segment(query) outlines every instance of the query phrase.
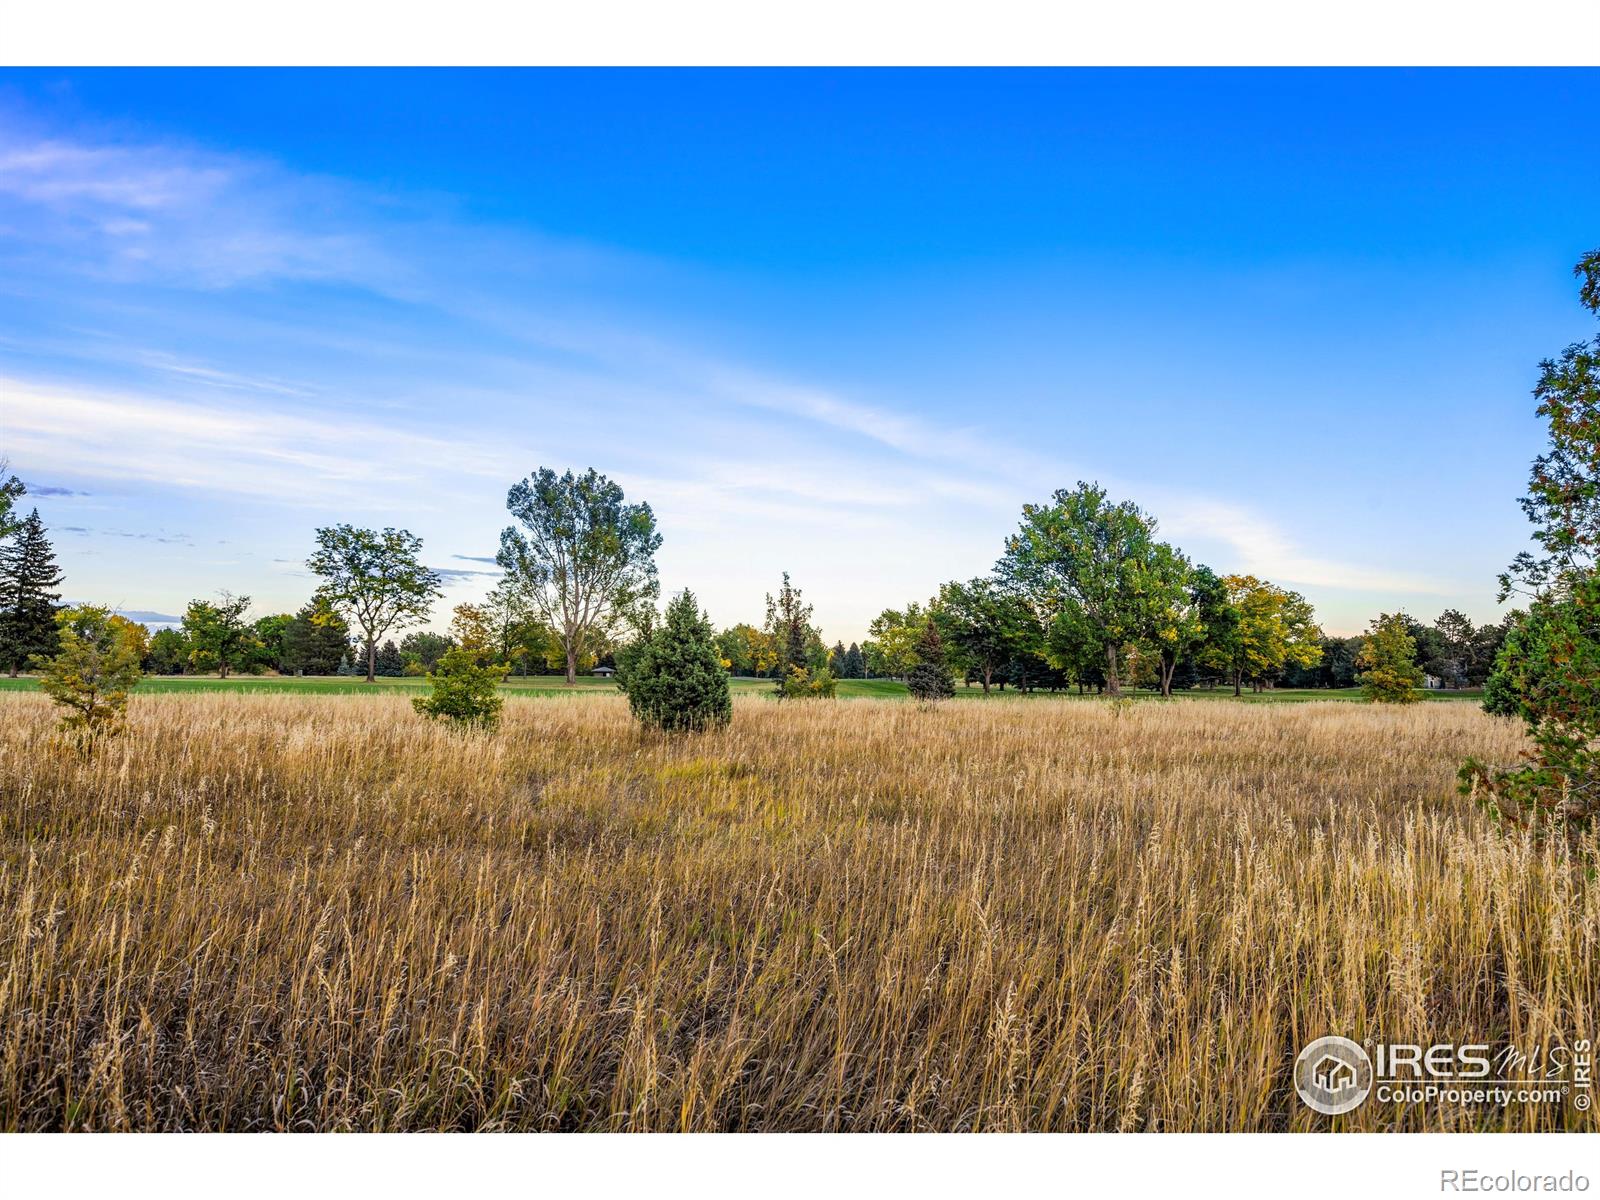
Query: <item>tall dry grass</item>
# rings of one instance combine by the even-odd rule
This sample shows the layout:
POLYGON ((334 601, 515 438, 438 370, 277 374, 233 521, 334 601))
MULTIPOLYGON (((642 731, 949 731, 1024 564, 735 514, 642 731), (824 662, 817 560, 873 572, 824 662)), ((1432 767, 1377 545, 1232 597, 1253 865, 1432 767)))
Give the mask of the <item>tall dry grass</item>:
POLYGON ((1551 1044, 1600 1033, 1600 899, 1566 848, 1503 838, 1451 787, 1461 758, 1511 758, 1520 735, 1463 703, 1392 709, 1344 705, 972 703, 926 712, 904 702, 739 703, 731 729, 691 739, 642 735, 618 698, 511 701, 499 737, 457 736, 418 719, 403 698, 136 697, 130 734, 85 758, 55 743, 42 697, 0 695, 0 1127, 15 1129, 1169 1130, 1595 1128, 1573 1106, 1364 1108, 1330 1122, 1300 1105, 1289 1081, 1297 1049, 1316 1035, 1551 1044))

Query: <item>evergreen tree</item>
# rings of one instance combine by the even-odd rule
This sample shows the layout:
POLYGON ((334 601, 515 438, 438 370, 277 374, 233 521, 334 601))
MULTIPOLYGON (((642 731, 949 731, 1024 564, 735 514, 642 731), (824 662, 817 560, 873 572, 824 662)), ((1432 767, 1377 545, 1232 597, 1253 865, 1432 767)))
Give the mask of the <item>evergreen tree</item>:
POLYGON ((928 618, 916 647, 918 660, 908 675, 908 688, 912 696, 922 703, 931 704, 954 696, 954 686, 946 661, 943 643, 936 622, 928 618))
POLYGON ((827 665, 836 678, 846 678, 845 672, 848 668, 847 658, 848 653, 841 640, 829 653, 827 665))
POLYGON ((864 679, 866 663, 865 654, 857 643, 852 642, 846 653, 846 674, 842 677, 850 679, 864 679))
POLYGON ((379 650, 376 658, 375 671, 378 676, 396 677, 404 675, 405 660, 391 638, 385 641, 379 650))
POLYGON ((311 675, 333 675, 342 673, 341 669, 353 653, 347 623, 323 597, 316 597, 297 613, 283 635, 284 669, 292 673, 311 675))
POLYGON ((681 730, 699 731, 727 724, 731 719, 731 698, 729 684, 709 621, 700 613, 695 596, 686 589, 668 605, 664 622, 648 637, 636 642, 630 653, 622 657, 619 683, 628 698, 632 713, 643 723, 668 731, 681 730))
POLYGON ((55 616, 62 577, 36 508, 18 527, 11 542, 0 546, 0 662, 14 678, 33 655, 49 658, 56 652, 58 637, 55 616))

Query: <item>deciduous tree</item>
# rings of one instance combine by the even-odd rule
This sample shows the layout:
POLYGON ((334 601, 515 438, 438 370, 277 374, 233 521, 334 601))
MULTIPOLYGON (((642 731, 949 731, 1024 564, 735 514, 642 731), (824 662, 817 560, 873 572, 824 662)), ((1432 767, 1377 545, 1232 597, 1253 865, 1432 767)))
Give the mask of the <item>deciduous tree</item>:
POLYGON ((950 661, 968 677, 976 677, 987 694, 1027 637, 1033 616, 1018 597, 993 579, 979 577, 966 582, 953 581, 942 586, 932 611, 933 619, 938 623, 950 661))
POLYGON ((1058 490, 1048 505, 1025 505, 1019 532, 1008 539, 1006 553, 996 569, 1029 601, 1043 628, 1055 628, 1063 641, 1093 645, 1103 659, 1107 692, 1115 696, 1120 690, 1119 656, 1123 646, 1141 635, 1149 625, 1144 589, 1150 572, 1155 522, 1132 503, 1109 504, 1104 488, 1081 482, 1074 491, 1058 490))
POLYGON ((1321 630, 1316 626, 1311 605, 1298 593, 1283 589, 1252 576, 1231 575, 1224 578, 1229 604, 1237 614, 1237 634, 1226 648, 1229 657, 1226 662, 1237 696, 1241 693, 1243 680, 1250 679, 1258 690, 1288 663, 1304 666, 1314 665, 1321 660, 1321 630))
POLYGON ((230 671, 248 663, 256 651, 256 644, 251 627, 245 618, 252 599, 248 596, 238 596, 223 590, 217 603, 196 599, 189 603, 182 621, 182 631, 189 650, 189 662, 198 671, 217 670, 220 677, 226 679, 230 671))
POLYGON ((66 608, 56 614, 59 648, 53 658, 35 658, 32 664, 41 671, 41 687, 66 713, 61 722, 64 729, 102 735, 119 730, 125 718, 128 694, 140 680, 140 664, 148 647, 144 628, 99 606, 85 605, 66 608))
POLYGON ((4 459, 0 459, 0 540, 13 534, 19 523, 13 515, 16 502, 26 493, 26 486, 22 481, 8 471, 8 462, 4 459))
POLYGON ((1412 703, 1420 698, 1416 690, 1424 683, 1423 673, 1416 663, 1416 642, 1410 634, 1403 614, 1383 614, 1372 622, 1357 659, 1357 666, 1362 671, 1358 678, 1367 700, 1384 703, 1412 703))
POLYGON ((385 528, 382 532, 357 528, 347 524, 317 529, 318 547, 306 565, 323 580, 317 594, 362 632, 366 649, 366 678, 369 683, 375 680, 378 639, 388 632, 425 621, 433 603, 442 591, 439 576, 419 562, 422 540, 404 529, 385 528))
MULTIPOLYGON (((1542 828, 1551 822, 1575 832, 1589 827, 1600 812, 1600 533, 1600 338, 1568 346, 1559 359, 1544 361, 1534 392, 1538 413, 1548 424, 1549 448, 1534 461, 1526 496, 1520 500, 1542 553, 1520 553, 1501 579, 1501 600, 1516 590, 1532 597, 1526 617, 1506 640, 1497 660, 1491 699, 1518 712, 1534 746, 1526 762, 1514 768, 1492 769, 1470 758, 1462 767, 1461 782, 1498 816, 1518 825, 1542 828)), ((1600 315, 1600 251, 1594 251, 1577 264, 1581 303, 1600 315)))
POLYGON ((562 647, 567 684, 573 684, 581 661, 607 636, 626 608, 658 595, 657 571, 653 556, 662 542, 648 503, 626 504, 621 487, 591 468, 581 476, 542 468, 510 489, 506 506, 522 526, 505 528, 497 561, 515 580, 542 621, 555 631, 562 647))

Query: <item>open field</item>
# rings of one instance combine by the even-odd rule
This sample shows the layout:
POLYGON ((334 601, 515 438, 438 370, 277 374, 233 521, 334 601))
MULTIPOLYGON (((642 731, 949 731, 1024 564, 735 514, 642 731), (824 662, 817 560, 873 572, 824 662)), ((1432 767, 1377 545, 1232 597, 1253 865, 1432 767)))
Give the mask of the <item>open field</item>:
POLYGON ((1462 757, 1512 758, 1522 735, 1471 705, 1042 704, 767 703, 741 698, 729 730, 690 739, 641 734, 616 695, 509 704, 498 737, 460 736, 417 719, 403 696, 280 695, 135 696, 130 733, 87 757, 58 742, 42 695, 0 694, 0 1029, 0 1129, 1112 1130, 1595 1129, 1594 1115, 1567 1104, 1472 1107, 1369 1102, 1345 1117, 1319 1118, 1295 1098, 1289 1075, 1298 1048, 1316 1036, 1547 1045, 1600 1034, 1600 889, 1566 850, 1501 837, 1452 786, 1462 757))
MULTIPOLYGON (((312 677, 235 675, 224 680, 212 675, 188 676, 151 676, 145 676, 137 688, 138 694, 285 693, 316 695, 369 694, 379 690, 418 693, 427 687, 427 680, 417 677, 380 677, 370 685, 362 678, 336 676, 312 677)), ((618 695, 615 681, 582 675, 569 689, 561 676, 509 677, 501 687, 508 694, 533 696, 618 695)), ((1359 688, 1341 689, 1275 689, 1256 694, 1247 690, 1239 700, 1252 703, 1273 703, 1364 699, 1359 688)), ((905 684, 891 679, 839 680, 840 699, 904 699, 909 696, 905 684)), ((1014 689, 994 690, 986 697, 980 687, 956 686, 956 699, 1105 699, 1094 695, 1078 697, 1075 692, 1035 691, 1022 698, 1014 689)), ((730 681, 734 695, 771 696, 774 684, 767 679, 735 678, 730 681)), ((1418 691, 1419 697, 1430 701, 1481 700, 1481 689, 1458 691, 1418 691)), ((1229 688, 1177 691, 1175 699, 1236 700, 1229 688)), ((24 675, 14 679, 0 675, 0 691, 36 692, 38 679, 24 675)), ((1137 699, 1160 700, 1158 692, 1135 689, 1127 693, 1137 699)))

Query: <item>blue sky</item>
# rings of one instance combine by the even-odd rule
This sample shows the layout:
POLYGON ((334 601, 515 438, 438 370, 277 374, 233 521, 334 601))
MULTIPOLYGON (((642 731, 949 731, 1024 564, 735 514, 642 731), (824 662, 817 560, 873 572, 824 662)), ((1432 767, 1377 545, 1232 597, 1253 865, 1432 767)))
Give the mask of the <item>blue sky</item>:
POLYGON ((1600 237, 1600 165, 1591 153, 1600 71, 842 71, 201 72, 0 71, 0 443, 53 531, 71 597, 166 614, 221 588, 253 594, 258 611, 294 609, 313 587, 303 568, 315 526, 338 521, 411 527, 450 581, 446 607, 487 590, 508 485, 540 465, 599 468, 658 511, 664 588, 694 587, 718 624, 757 619, 782 569, 807 591, 827 638, 859 639, 873 613, 990 567, 1024 504, 1088 478, 1152 511, 1166 536, 1220 571, 1251 571, 1305 592, 1330 632, 1355 632, 1380 609, 1495 617, 1494 576, 1527 539, 1515 500, 1544 438, 1528 396, 1539 359, 1590 333, 1569 269, 1600 237))

